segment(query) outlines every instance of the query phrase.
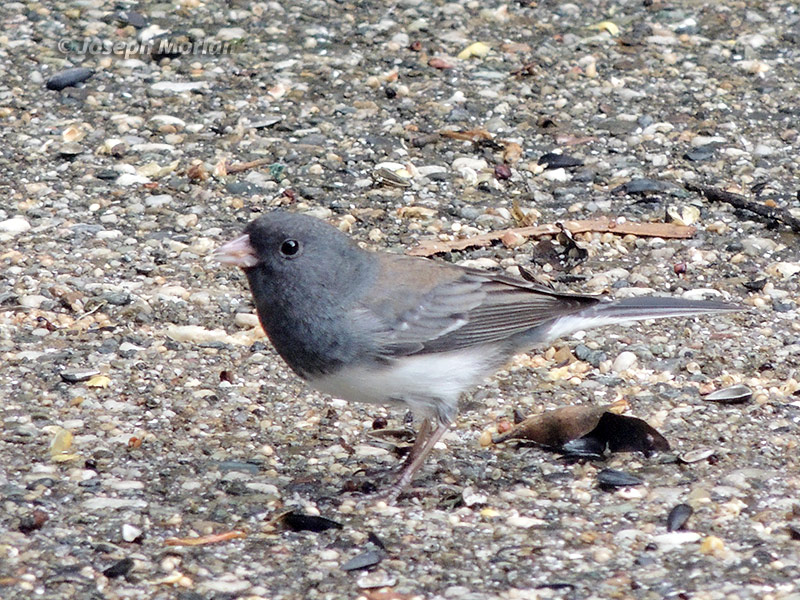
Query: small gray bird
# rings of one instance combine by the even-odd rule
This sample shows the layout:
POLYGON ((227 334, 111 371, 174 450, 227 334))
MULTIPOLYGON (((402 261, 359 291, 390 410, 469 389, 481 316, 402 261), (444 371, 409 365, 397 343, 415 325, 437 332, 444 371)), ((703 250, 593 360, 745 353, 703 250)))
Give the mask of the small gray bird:
POLYGON ((218 248, 214 257, 220 262, 241 267, 246 274, 262 326, 281 358, 309 385, 329 395, 345 400, 394 405, 411 409, 424 419, 415 443, 401 472, 385 496, 393 500, 408 483, 456 417, 458 397, 506 363, 513 355, 579 330, 630 321, 739 310, 736 306, 714 301, 697 301, 667 297, 642 297, 606 302, 597 297, 560 293, 518 278, 416 258, 363 250, 338 229, 314 217, 275 210, 250 223, 242 236, 218 248))

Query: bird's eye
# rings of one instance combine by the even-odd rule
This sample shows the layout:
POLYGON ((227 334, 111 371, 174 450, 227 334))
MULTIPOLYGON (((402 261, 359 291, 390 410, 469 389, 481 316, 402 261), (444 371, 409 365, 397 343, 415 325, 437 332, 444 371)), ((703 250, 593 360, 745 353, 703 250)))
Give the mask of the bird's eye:
POLYGON ((289 258, 296 256, 300 252, 301 246, 300 242, 296 240, 292 239, 288 239, 283 242, 280 247, 280 252, 282 256, 289 258))

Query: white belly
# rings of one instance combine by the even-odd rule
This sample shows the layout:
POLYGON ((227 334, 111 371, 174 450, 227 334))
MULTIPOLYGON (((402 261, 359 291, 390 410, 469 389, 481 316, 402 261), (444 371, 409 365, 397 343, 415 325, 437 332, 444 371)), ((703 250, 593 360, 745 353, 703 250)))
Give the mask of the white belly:
POLYGON ((346 368, 334 374, 307 380, 311 386, 336 398, 352 401, 381 404, 396 403, 406 404, 413 410, 426 416, 434 414, 454 416, 458 398, 461 393, 477 384, 497 367, 494 352, 489 348, 484 347, 479 349, 473 348, 449 352, 399 358, 385 364, 377 363, 346 368))

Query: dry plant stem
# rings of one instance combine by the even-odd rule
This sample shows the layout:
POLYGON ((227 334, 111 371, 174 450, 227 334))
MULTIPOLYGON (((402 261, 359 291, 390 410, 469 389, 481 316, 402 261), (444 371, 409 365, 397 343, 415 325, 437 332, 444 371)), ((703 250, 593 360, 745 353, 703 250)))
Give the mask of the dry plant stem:
POLYGON ((262 158, 251 161, 240 163, 231 164, 226 167, 226 171, 228 174, 242 172, 250 169, 255 168, 269 164, 274 160, 270 158, 262 158))
POLYGON ((756 202, 751 201, 740 195, 716 188, 705 186, 701 186, 687 183, 683 186, 688 190, 702 194, 707 200, 712 201, 725 202, 737 208, 752 212, 774 223, 783 223, 787 225, 795 232, 800 233, 800 219, 795 217, 787 210, 783 208, 772 207, 756 202))
POLYGON ((574 234, 589 232, 605 233, 609 232, 621 235, 634 235, 646 237, 681 238, 690 238, 696 233, 696 228, 672 223, 653 223, 617 222, 613 217, 589 220, 567 221, 559 223, 499 230, 469 238, 447 241, 435 240, 424 240, 417 246, 408 250, 408 254, 414 256, 430 256, 434 254, 490 245, 510 233, 528 237, 555 235, 562 231, 562 227, 574 234))

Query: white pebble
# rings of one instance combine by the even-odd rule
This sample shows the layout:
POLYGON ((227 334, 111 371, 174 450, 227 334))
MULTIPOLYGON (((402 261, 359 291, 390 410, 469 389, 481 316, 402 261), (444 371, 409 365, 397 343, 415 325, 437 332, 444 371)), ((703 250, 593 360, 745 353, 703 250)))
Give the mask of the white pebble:
POLYGON ((617 356, 613 363, 612 368, 613 371, 619 373, 627 370, 634 366, 638 359, 634 353, 629 351, 624 351, 617 356))
POLYGON ((45 296, 33 294, 29 295, 25 295, 19 298, 19 304, 26 308, 39 308, 44 302, 48 300, 45 296))
POLYGON ((457 171, 461 171, 463 169, 470 169, 474 171, 479 171, 488 167, 487 162, 483 159, 479 159, 468 157, 461 157, 454 160, 452 164, 452 168, 457 171))
POLYGON ((139 538, 143 533, 141 529, 132 525, 128 524, 124 524, 122 527, 122 537, 124 541, 129 542, 133 542, 139 538))
POLYGON ((0 232, 5 233, 9 233, 15 235, 29 230, 31 226, 27 220, 21 217, 15 217, 0 222, 0 232))
POLYGON ((546 524, 546 522, 537 518, 513 515, 506 520, 507 525, 514 528, 527 529, 536 526, 541 526, 546 524))
POLYGON ((252 313, 237 313, 234 318, 234 323, 239 327, 247 329, 251 329, 257 327, 259 324, 259 320, 257 315, 252 313))

